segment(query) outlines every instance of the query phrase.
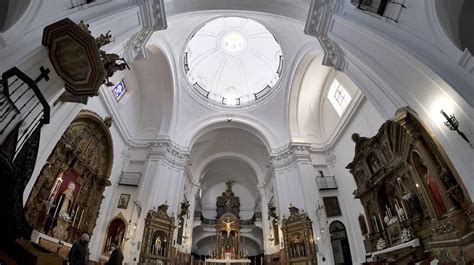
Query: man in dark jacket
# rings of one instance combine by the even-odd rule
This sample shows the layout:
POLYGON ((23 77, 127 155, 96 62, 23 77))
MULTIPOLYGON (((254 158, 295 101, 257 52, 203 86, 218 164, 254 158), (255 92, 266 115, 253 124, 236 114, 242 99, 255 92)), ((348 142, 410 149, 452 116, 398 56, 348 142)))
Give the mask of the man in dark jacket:
POLYGON ((85 265, 86 263, 86 259, 88 252, 87 245, 89 241, 89 236, 87 233, 83 233, 81 236, 80 240, 75 242, 71 248, 68 255, 69 265, 85 265))
POLYGON ((112 253, 111 254, 108 261, 105 265, 122 265, 123 260, 124 258, 120 248, 119 243, 117 240, 113 240, 111 244, 112 253))

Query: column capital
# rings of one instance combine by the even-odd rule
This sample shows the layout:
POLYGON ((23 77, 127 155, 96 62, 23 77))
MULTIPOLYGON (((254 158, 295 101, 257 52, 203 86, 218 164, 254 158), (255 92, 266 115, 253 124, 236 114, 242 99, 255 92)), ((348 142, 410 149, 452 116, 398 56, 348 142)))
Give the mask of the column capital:
POLYGON ((183 167, 186 165, 190 165, 190 156, 188 151, 181 147, 174 144, 171 140, 167 139, 165 140, 161 140, 150 142, 148 145, 148 159, 161 158, 170 164, 175 165, 178 167, 183 167))
POLYGON ((295 164, 300 161, 311 162, 311 150, 312 152, 311 144, 307 143, 296 143, 292 142, 287 145, 277 149, 273 150, 267 162, 267 166, 272 166, 276 169, 286 168, 295 164))

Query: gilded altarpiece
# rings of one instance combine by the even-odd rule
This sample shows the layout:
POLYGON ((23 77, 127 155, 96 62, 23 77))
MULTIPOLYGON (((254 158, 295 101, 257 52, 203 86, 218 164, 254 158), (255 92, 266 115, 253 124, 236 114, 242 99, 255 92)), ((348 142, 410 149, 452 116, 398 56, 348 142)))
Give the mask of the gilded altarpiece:
POLYGON ((438 259, 441 263, 466 264, 474 261, 474 238, 473 234, 474 220, 474 208, 460 177, 445 153, 414 112, 407 108, 398 110, 395 118, 384 123, 374 137, 368 138, 353 134, 355 145, 355 157, 347 167, 354 176, 357 188, 354 192, 355 197, 360 199, 365 211, 369 226, 369 232, 366 236, 366 251, 372 253, 373 262, 406 264, 415 261, 438 259))
POLYGON ((157 211, 154 209, 149 211, 145 219, 145 226, 143 234, 140 256, 140 260, 139 264, 147 265, 148 264, 157 264, 168 265, 173 264, 172 256, 173 257, 171 242, 172 242, 174 230, 176 227, 175 222, 175 218, 168 215, 167 212, 168 206, 166 203, 159 206, 157 211))
POLYGON ((92 234, 97 219, 105 188, 110 185, 109 179, 113 158, 112 140, 109 130, 111 123, 111 118, 103 119, 95 113, 88 111, 81 111, 69 126, 52 151, 35 184, 25 206, 27 220, 35 230, 63 241, 71 243, 79 238, 81 232, 92 234))
POLYGON ((288 218, 283 218, 282 223, 282 228, 284 244, 284 249, 285 255, 284 264, 293 265, 316 265, 317 263, 315 243, 313 237, 312 222, 306 213, 300 213, 299 209, 293 206, 289 206, 290 214, 288 218))

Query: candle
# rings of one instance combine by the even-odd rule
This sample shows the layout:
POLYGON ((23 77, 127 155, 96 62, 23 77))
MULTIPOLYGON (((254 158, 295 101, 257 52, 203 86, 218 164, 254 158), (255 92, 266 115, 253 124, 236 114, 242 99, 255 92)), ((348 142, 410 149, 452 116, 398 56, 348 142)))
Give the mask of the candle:
POLYGON ((61 196, 56 206, 55 212, 53 217, 56 218, 57 214, 59 210, 59 208, 64 197, 61 196))
POLYGON ((375 226, 374 229, 375 227, 377 233, 378 232, 380 231, 378 225, 377 219, 374 215, 373 218, 375 226))
POLYGON ((71 225, 73 228, 74 226, 75 220, 76 220, 78 209, 79 211, 79 205, 76 205, 76 210, 75 208, 73 221, 71 225))
POLYGON ((78 224, 77 228, 79 229, 81 224, 82 218, 83 217, 84 209, 82 209, 78 224))
POLYGON ((381 226, 382 232, 384 229, 384 227, 382 219, 380 213, 378 215, 381 226))

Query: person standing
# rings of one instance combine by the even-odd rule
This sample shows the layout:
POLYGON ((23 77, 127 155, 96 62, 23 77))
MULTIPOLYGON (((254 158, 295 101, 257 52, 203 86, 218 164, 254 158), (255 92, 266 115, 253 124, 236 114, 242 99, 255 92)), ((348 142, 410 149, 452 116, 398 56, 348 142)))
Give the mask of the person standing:
POLYGON ((117 240, 113 240, 111 244, 112 253, 111 254, 107 263, 104 264, 107 265, 122 265, 123 260, 124 258, 119 245, 120 245, 118 241, 117 240))
POLYGON ((68 255, 69 265, 85 265, 86 263, 87 251, 88 253, 87 245, 90 240, 89 237, 88 233, 82 233, 81 236, 80 240, 75 242, 71 248, 68 255))

